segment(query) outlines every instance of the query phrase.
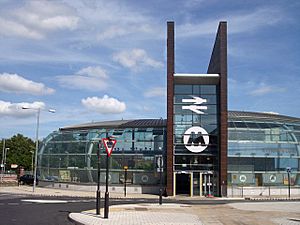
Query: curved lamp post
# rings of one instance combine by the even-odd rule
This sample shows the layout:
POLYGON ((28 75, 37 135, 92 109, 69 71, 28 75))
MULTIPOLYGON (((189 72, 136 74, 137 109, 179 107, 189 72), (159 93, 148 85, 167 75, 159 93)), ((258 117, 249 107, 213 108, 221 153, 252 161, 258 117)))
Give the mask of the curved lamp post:
POLYGON ((11 149, 9 148, 5 148, 4 161, 4 174, 6 170, 6 163, 7 155, 7 151, 11 149))
MULTIPOLYGON (((34 176, 33 188, 33 192, 35 192, 36 183, 37 173, 37 158, 39 145, 38 142, 39 123, 40 114, 41 108, 34 108, 23 106, 22 109, 26 109, 35 110, 37 111, 37 119, 36 136, 36 142, 35 157, 34 168, 34 172, 33 176, 34 176)), ((53 113, 57 112, 56 111, 55 109, 49 109, 46 111, 53 113)))

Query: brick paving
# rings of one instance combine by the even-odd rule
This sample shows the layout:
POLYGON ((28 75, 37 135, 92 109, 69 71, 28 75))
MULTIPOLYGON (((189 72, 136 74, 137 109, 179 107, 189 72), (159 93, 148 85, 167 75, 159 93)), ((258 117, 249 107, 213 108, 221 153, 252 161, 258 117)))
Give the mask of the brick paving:
POLYGON ((300 202, 296 202, 253 202, 233 203, 221 205, 216 205, 212 204, 208 205, 197 205, 192 207, 191 213, 198 216, 201 220, 203 224, 211 225, 215 224, 236 225, 267 225, 282 224, 293 225, 297 224, 300 225, 300 202), (299 219, 298 221, 293 221, 289 219, 292 218, 299 219))
POLYGON ((300 202, 261 202, 257 203, 247 202, 242 203, 235 203, 219 205, 210 204, 208 205, 193 205, 171 204, 167 204, 160 206, 156 204, 141 204, 131 205, 115 206, 110 209, 109 219, 104 219, 100 216, 96 216, 94 211, 89 211, 81 213, 71 214, 70 215, 74 220, 78 221, 82 224, 92 225, 97 224, 122 224, 126 225, 133 224, 178 224, 185 225, 193 224, 216 225, 276 225, 274 224, 293 225, 300 224, 300 202))
POLYGON ((204 224, 200 221, 199 217, 190 213, 186 212, 186 208, 190 206, 179 204, 163 204, 163 205, 143 203, 144 204, 132 204, 115 206, 111 206, 110 209, 109 218, 104 220, 103 215, 103 209, 100 216, 95 215, 95 210, 92 210, 80 213, 72 213, 68 216, 71 220, 76 221, 82 224, 90 225, 103 224, 129 225, 152 224, 158 224, 160 225, 165 224, 172 225, 170 224, 183 225, 185 224, 190 225, 200 225, 204 224))
POLYGON ((144 224, 142 225, 158 224, 160 225, 165 224, 172 225, 170 224, 182 225, 186 224, 187 225, 200 225, 202 224, 198 217, 194 215, 186 213, 162 212, 151 212, 143 211, 145 212, 135 211, 128 211, 124 210, 124 211, 115 212, 111 212, 108 219, 104 219, 102 216, 97 216, 93 213, 71 213, 69 216, 71 219, 83 224, 90 225, 108 224, 113 225, 139 225, 144 224))

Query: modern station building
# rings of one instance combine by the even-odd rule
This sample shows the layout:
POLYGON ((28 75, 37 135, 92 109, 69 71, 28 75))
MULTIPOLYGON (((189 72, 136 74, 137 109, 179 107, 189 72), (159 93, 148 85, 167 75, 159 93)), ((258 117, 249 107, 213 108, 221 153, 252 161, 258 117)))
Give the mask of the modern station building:
POLYGON ((141 192, 156 192, 159 186, 161 170, 157 168, 159 158, 163 156, 163 184, 168 195, 187 194, 193 196, 206 195, 227 196, 227 191, 234 186, 252 187, 269 186, 279 187, 287 184, 287 168, 291 168, 290 185, 295 186, 300 186, 300 170, 299 166, 300 152, 300 119, 286 116, 264 113, 227 111, 227 22, 220 22, 207 72, 207 74, 175 73, 174 28, 174 22, 167 22, 167 119, 148 119, 124 120, 89 123, 65 127, 53 132, 44 140, 39 152, 39 163, 38 168, 40 176, 45 179, 54 179, 60 182, 92 184, 97 183, 97 152, 100 151, 101 182, 105 181, 106 155, 103 147, 99 147, 99 141, 103 138, 112 136, 116 138, 117 142, 110 161, 110 170, 109 179, 112 186, 116 188, 124 183, 124 167, 128 167, 127 183, 141 192))

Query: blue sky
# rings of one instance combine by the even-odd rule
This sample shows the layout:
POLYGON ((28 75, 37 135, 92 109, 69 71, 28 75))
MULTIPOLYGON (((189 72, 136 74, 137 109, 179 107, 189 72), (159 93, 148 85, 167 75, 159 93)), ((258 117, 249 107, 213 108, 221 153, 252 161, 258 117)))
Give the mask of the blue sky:
POLYGON ((229 110, 236 110, 266 112, 273 112, 289 116, 300 117, 300 75, 300 50, 299 41, 300 31, 299 20, 300 2, 295 0, 279 1, 197 0, 101 1, 68 0, 64 1, 23 1, 0 0, 0 138, 9 138, 18 132, 34 139, 36 124, 36 111, 20 109, 24 106, 43 109, 40 116, 40 138, 61 127, 94 121, 140 118, 166 118, 166 22, 171 20, 175 21, 176 38, 175 43, 176 59, 176 73, 206 73, 219 21, 224 20, 228 22, 228 84, 229 110), (55 114, 47 112, 49 108, 57 109, 55 114))

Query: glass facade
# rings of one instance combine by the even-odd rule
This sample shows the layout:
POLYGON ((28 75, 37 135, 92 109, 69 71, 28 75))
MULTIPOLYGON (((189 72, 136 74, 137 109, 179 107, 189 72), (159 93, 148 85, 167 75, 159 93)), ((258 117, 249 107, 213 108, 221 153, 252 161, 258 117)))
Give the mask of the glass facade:
POLYGON ((218 150, 217 143, 217 137, 218 133, 217 124, 216 95, 216 85, 175 85, 174 92, 174 146, 175 166, 175 170, 214 170, 213 166, 217 166, 217 158, 216 158, 218 150), (183 141, 183 137, 187 129, 195 126, 199 126, 205 129, 210 136, 210 140, 207 148, 202 153, 194 153, 186 149, 183 141), (184 103, 182 99, 193 99, 194 96, 200 97, 208 100, 200 105, 207 107, 207 110, 202 110, 206 113, 199 114, 187 109, 183 109, 183 105, 191 105, 191 103, 184 103))
POLYGON ((286 171, 289 166, 292 170, 291 177, 291 185, 300 185, 299 169, 300 137, 300 120, 290 121, 292 120, 274 116, 265 119, 257 118, 251 114, 247 116, 239 116, 232 114, 229 118, 229 127, 228 131, 229 137, 228 146, 228 184, 235 185, 255 186, 286 185, 288 182, 288 176, 286 171))
MULTIPOLYGON (((110 182, 115 185, 124 183, 124 166, 128 166, 128 183, 139 185, 159 185, 159 177, 156 162, 158 156, 163 155, 165 160, 166 130, 165 119, 160 126, 154 126, 150 123, 137 127, 118 126, 106 128, 100 126, 96 128, 92 127, 83 129, 79 127, 69 130, 62 130, 51 133, 43 142, 40 148, 38 156, 38 172, 41 178, 63 182, 86 183, 95 183, 97 178, 97 152, 99 148, 99 139, 115 135, 117 143, 110 159, 110 182)), ((228 185, 257 186, 282 186, 287 184, 287 168, 291 167, 291 185, 300 185, 300 119, 282 116, 261 113, 229 112, 228 119, 228 185)), ((207 106, 213 108, 217 100, 215 94, 215 87, 208 85, 176 85, 174 100, 175 107, 174 114, 175 118, 174 123, 174 171, 193 171, 193 176, 182 178, 192 183, 196 195, 199 191, 199 185, 207 179, 214 179, 218 176, 216 172, 218 165, 218 146, 217 111, 209 114, 195 114, 189 110, 182 110, 182 100, 175 100, 207 95, 207 106), (183 143, 183 137, 185 130, 193 126, 200 126, 207 130, 211 138, 208 147, 200 153, 194 153, 187 150, 183 143), (212 176, 202 176, 203 171, 213 172, 212 176)), ((101 182, 105 182, 106 155, 105 150, 101 148, 100 160, 101 170, 101 182)))
MULTIPOLYGON (((218 143, 219 130, 218 127, 217 92, 217 85, 182 84, 176 84, 174 87, 174 151, 174 170, 177 174, 183 171, 191 175, 192 183, 197 185, 193 189, 193 193, 196 194, 201 191, 202 187, 200 189, 202 173, 209 173, 213 176, 209 177, 212 188, 212 193, 217 192, 218 174, 218 154, 219 150, 218 143), (198 139, 204 141, 205 136, 208 136, 209 140, 208 144, 199 142, 198 145, 206 147, 205 150, 196 153, 188 150, 184 141, 185 136, 191 143, 190 144, 197 147, 198 143, 193 143, 198 139), (208 134, 198 133, 188 134, 187 130, 194 127, 202 127, 208 134), (205 101, 200 104, 194 104, 198 97, 205 101)), ((181 179, 182 175, 176 175, 177 179, 181 179)), ((180 185, 177 180, 176 188, 180 185)), ((185 182, 184 180, 180 182, 185 182)))
MULTIPOLYGON (((128 166, 127 179, 127 183, 142 185, 155 185, 159 183, 159 173, 157 172, 156 163, 157 157, 162 155, 164 151, 165 127, 148 127, 140 128, 114 128, 107 129, 103 128, 83 130, 64 131, 54 132, 45 139, 39 153, 39 172, 42 179, 51 180, 55 180, 65 182, 73 182, 92 183, 97 181, 97 151, 99 151, 99 141, 103 138, 111 136, 116 137, 117 143, 110 158, 110 174, 109 179, 111 184, 120 184, 124 182, 124 166, 128 166)), ((100 146, 100 154, 101 182, 105 182, 106 154, 104 147, 100 146)))

